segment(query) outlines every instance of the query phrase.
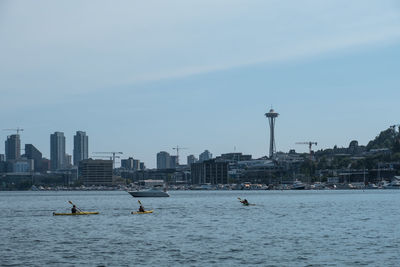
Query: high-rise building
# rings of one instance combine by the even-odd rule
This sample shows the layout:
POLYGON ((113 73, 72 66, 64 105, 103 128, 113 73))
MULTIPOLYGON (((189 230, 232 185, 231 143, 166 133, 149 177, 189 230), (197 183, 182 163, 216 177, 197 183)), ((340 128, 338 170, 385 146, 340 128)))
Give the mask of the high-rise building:
POLYGON ((199 161, 201 162, 203 161, 212 159, 212 153, 211 153, 207 150, 204 151, 204 152, 199 155, 199 161))
POLYGON ((187 156, 187 165, 190 166, 192 164, 197 162, 198 160, 194 155, 191 155, 187 156))
POLYGON ((29 159, 33 160, 33 168, 35 172, 40 172, 42 169, 42 154, 36 147, 31 144, 25 144, 25 156, 28 160, 29 159))
POLYGON ((72 155, 66 154, 65 157, 65 167, 70 168, 72 165, 72 155))
POLYGON ((77 131, 75 136, 74 137, 74 138, 73 161, 75 166, 78 166, 80 161, 86 159, 88 159, 88 137, 85 132, 81 131, 77 131))
POLYGON ((123 168, 127 170, 140 170, 140 160, 135 159, 131 157, 127 158, 129 159, 125 159, 121 160, 121 168, 123 168))
POLYGON ((51 169, 52 171, 65 168, 66 161, 65 156, 66 156, 65 149, 65 137, 63 132, 54 132, 56 133, 50 135, 50 153, 51 169))
POLYGON ((133 170, 140 170, 140 160, 138 160, 134 159, 133 162, 133 170))
POLYGON ((0 154, 0 162, 4 162, 5 160, 5 155, 4 154, 0 154))
POLYGON ((157 153, 157 169, 166 169, 170 168, 170 159, 171 157, 169 153, 164 151, 160 151, 162 152, 157 153))
POLYGON ((146 168, 144 162, 140 162, 140 170, 145 170, 146 168))
POLYGON ((170 161, 169 168, 172 169, 176 168, 178 165, 178 156, 172 155, 170 157, 170 161))
POLYGON ((129 159, 122 159, 121 162, 121 168, 123 168, 127 170, 132 170, 133 168, 133 163, 134 159, 131 157, 127 158, 129 159))
POLYGON ((19 134, 15 134, 7 137, 7 139, 5 142, 5 152, 6 160, 14 160, 19 159, 21 155, 20 154, 21 149, 20 144, 20 138, 19 134))

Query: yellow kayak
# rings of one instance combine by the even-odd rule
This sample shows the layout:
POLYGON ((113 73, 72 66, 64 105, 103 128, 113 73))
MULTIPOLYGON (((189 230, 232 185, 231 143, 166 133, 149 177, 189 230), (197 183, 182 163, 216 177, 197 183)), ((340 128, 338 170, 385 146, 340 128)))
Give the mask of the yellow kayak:
POLYGON ((148 210, 150 211, 138 212, 131 212, 131 214, 148 214, 153 213, 153 210, 148 210))
POLYGON ((53 212, 53 215, 56 216, 68 216, 83 215, 95 215, 100 213, 98 212, 85 212, 69 213, 57 213, 53 212))

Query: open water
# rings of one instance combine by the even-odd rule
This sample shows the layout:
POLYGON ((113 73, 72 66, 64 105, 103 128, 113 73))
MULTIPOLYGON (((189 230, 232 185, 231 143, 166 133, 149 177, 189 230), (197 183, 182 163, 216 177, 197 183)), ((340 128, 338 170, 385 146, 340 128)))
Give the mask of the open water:
POLYGON ((171 198, 155 198, 141 199, 146 209, 155 209, 153 214, 131 216, 130 212, 138 208, 137 200, 125 192, 0 192, 0 266, 216 266, 244 266, 249 265, 272 266, 400 266, 400 190, 349 191, 182 191, 170 192, 171 198), (69 199, 85 211, 99 211, 101 215, 83 216, 52 216, 52 211, 69 212, 69 199), (237 197, 246 198, 257 206, 244 207, 240 204, 237 197))

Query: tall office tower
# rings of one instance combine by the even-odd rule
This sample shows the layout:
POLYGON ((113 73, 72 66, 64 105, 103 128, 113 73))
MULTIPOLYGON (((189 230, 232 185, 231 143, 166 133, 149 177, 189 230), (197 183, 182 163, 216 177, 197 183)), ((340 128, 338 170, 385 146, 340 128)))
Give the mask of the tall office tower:
POLYGON ((42 154, 36 147, 31 144, 25 144, 25 155, 27 159, 29 159, 33 160, 33 168, 35 172, 40 172, 42 169, 42 154))
POLYGON ((280 115, 277 113, 272 109, 269 109, 271 110, 267 113, 265 113, 265 115, 268 119, 270 128, 270 141, 269 154, 269 158, 272 159, 276 149, 274 134, 275 123, 275 119, 280 115))
POLYGON ((172 169, 176 168, 178 165, 178 156, 172 156, 171 154, 170 159, 170 163, 169 168, 172 169))
POLYGON ((170 154, 168 152, 162 151, 158 153, 157 154, 157 169, 166 169, 170 167, 170 154))
POLYGON ((85 132, 81 131, 77 131, 75 136, 74 137, 74 141, 73 158, 73 162, 75 166, 78 166, 80 161, 85 160, 83 159, 88 159, 88 137, 85 132))
POLYGON ((65 149, 65 140, 66 140, 63 132, 54 132, 56 133, 50 135, 50 152, 51 170, 53 171, 59 169, 63 169, 65 166, 66 161, 65 156, 66 156, 65 149))
POLYGON ((127 170, 140 170, 140 160, 137 160, 131 157, 127 158, 129 159, 122 159, 121 162, 121 168, 123 168, 127 170))
POLYGON ((212 159, 212 153, 211 153, 207 150, 204 151, 204 152, 199 155, 199 161, 202 162, 206 160, 212 159))
POLYGON ((194 155, 190 155, 188 156, 187 157, 187 165, 190 166, 192 164, 197 162, 198 161, 196 157, 194 155))
POLYGON ((145 170, 146 168, 144 162, 140 162, 140 170, 145 170))
POLYGON ((138 160, 134 159, 133 162, 133 170, 140 170, 140 160, 138 160))
POLYGON ((19 134, 15 134, 7 137, 7 139, 5 142, 5 152, 6 160, 14 160, 19 159, 21 155, 20 154, 20 138, 19 134))
POLYGON ((65 167, 66 167, 70 168, 72 165, 72 155, 66 154, 65 157, 65 167))

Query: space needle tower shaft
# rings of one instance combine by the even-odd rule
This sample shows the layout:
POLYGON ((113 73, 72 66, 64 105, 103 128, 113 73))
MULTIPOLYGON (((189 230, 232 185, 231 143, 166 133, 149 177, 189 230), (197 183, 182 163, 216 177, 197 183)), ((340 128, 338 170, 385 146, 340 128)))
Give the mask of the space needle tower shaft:
POLYGON ((274 154, 276 151, 275 139, 274 135, 275 121, 275 119, 280 115, 273 110, 274 109, 269 109, 271 110, 267 113, 265 113, 265 115, 268 119, 270 128, 270 139, 269 154, 269 158, 272 159, 274 154))

